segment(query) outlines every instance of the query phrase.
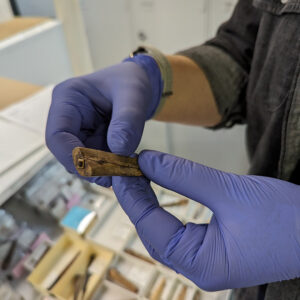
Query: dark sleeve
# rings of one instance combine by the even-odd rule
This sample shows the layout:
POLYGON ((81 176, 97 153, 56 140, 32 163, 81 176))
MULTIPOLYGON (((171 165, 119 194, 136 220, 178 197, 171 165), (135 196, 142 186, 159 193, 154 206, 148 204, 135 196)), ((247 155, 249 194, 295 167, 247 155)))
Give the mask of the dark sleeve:
POLYGON ((221 25, 215 37, 202 45, 198 46, 178 52, 177 54, 187 56, 196 62, 206 75, 212 89, 219 111, 222 116, 222 122, 214 128, 229 127, 236 123, 244 123, 246 119, 246 109, 245 96, 250 69, 261 15, 259 11, 252 5, 252 0, 240 0, 236 6, 232 16, 228 21, 221 25))

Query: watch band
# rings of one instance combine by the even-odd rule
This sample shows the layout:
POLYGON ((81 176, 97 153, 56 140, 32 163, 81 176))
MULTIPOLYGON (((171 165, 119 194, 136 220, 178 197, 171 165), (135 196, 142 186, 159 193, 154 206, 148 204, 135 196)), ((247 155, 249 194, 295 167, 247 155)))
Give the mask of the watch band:
MULTIPOLYGON (((164 85, 163 88, 162 98, 165 98, 173 94, 172 89, 172 70, 170 64, 164 54, 156 48, 148 46, 140 46, 134 51, 130 54, 130 58, 138 54, 142 54, 149 55, 155 60, 159 67, 164 85)), ((161 102, 160 105, 158 106, 161 106, 161 102)))

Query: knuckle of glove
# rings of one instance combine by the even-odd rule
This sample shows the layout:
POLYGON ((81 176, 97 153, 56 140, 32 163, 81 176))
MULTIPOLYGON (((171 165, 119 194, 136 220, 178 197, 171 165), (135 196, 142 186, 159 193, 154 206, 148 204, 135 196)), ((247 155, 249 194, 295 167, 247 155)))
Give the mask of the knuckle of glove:
POLYGON ((56 103, 57 101, 66 100, 71 97, 76 95, 80 90, 84 90, 85 80, 81 77, 75 77, 66 80, 56 85, 53 90, 52 95, 52 103, 56 103))
POLYGON ((75 78, 71 78, 64 81, 63 81, 55 86, 53 90, 52 96, 52 100, 58 99, 57 98, 57 96, 59 96, 64 93, 64 92, 68 90, 72 90, 77 84, 78 80, 75 78))

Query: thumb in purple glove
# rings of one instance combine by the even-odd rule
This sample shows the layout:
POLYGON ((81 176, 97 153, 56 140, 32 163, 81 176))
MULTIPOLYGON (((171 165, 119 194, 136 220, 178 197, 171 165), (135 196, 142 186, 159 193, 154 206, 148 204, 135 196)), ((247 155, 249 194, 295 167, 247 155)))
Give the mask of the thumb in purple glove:
POLYGON ((299 225, 300 213, 300 186, 272 178, 257 176, 240 176, 219 171, 184 159, 154 151, 143 151, 139 157, 139 164, 146 177, 164 187, 175 191, 209 207, 214 213, 210 224, 200 224, 188 223, 184 225, 176 218, 161 208, 148 182, 141 178, 113 178, 113 187, 121 205, 136 227, 138 234, 153 257, 171 267, 193 281, 200 287, 207 290, 216 290, 243 287, 290 279, 300 276, 300 229, 299 225))

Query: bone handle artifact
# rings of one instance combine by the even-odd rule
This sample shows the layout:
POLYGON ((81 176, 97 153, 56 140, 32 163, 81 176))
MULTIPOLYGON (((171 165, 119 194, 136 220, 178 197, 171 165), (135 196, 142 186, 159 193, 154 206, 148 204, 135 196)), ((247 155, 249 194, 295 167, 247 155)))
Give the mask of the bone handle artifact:
POLYGON ((150 296, 150 300, 160 300, 164 289, 166 284, 166 280, 167 279, 163 278, 162 279, 159 283, 157 287, 153 290, 151 292, 150 296))
POLYGON ((111 268, 108 272, 109 279, 113 282, 118 284, 122 286, 135 293, 139 292, 138 291, 138 287, 130 281, 122 274, 115 268, 111 268))
POLYGON ((187 291, 187 286, 183 286, 179 294, 178 295, 177 300, 185 300, 187 291))
POLYGON ((162 204, 161 207, 169 207, 180 206, 184 206, 188 204, 188 199, 180 199, 180 200, 172 202, 162 204))
POLYGON ((152 259, 147 257, 142 254, 138 253, 132 249, 126 248, 124 251, 124 252, 137 258, 147 262, 151 264, 155 264, 153 260, 152 259))
POLYGON ((138 165, 137 157, 132 158, 115 154, 109 152, 81 147, 74 148, 72 153, 74 165, 75 165, 76 169, 81 176, 85 176, 89 177, 96 176, 141 176, 143 175, 138 165))

